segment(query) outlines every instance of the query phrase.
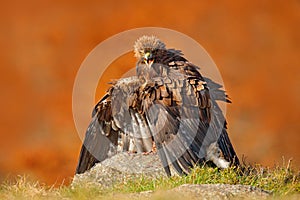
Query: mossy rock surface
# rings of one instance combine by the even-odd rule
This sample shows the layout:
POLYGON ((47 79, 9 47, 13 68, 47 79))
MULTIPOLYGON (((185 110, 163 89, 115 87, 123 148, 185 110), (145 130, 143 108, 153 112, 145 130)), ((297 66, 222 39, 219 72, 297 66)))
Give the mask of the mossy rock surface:
MULTIPOLYGON (((133 179, 143 177, 149 179, 153 178, 166 177, 166 176, 159 158, 156 154, 142 155, 144 154, 138 154, 120 153, 102 162, 97 164, 90 170, 82 174, 75 175, 72 185, 95 185, 99 186, 99 189, 106 189, 126 182, 133 179)), ((163 191, 146 191, 128 194, 124 197, 136 199, 143 198, 150 199, 164 197, 171 197, 174 199, 232 199, 238 198, 253 199, 260 198, 264 199, 271 195, 269 192, 256 187, 245 185, 215 184, 183 184, 183 185, 163 191)))

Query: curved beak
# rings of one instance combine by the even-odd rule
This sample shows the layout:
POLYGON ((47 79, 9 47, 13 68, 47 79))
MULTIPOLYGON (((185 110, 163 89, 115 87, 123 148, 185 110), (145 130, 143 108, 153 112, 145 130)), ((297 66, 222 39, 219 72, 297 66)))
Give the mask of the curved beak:
POLYGON ((151 53, 150 52, 146 52, 148 53, 145 53, 144 58, 145 63, 149 65, 153 63, 153 57, 151 53))

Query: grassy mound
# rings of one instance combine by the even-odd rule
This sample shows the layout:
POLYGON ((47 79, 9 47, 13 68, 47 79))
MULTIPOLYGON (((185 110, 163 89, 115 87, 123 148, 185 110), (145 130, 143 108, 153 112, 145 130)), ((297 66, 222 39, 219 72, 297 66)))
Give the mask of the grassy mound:
POLYGON ((171 189, 184 184, 234 184, 254 186, 270 192, 276 197, 285 197, 292 195, 297 195, 295 198, 300 197, 300 172, 292 169, 289 164, 283 167, 265 168, 259 165, 245 168, 232 168, 221 170, 204 166, 194 168, 189 175, 180 177, 176 176, 169 178, 164 177, 152 179, 141 176, 140 177, 130 178, 123 182, 115 184, 113 187, 106 189, 102 189, 95 185, 89 184, 85 184, 70 186, 61 186, 57 188, 43 185, 36 182, 30 181, 25 176, 19 177, 13 182, 5 182, 0 185, 0 199, 43 199, 47 198, 56 199, 96 199, 103 198, 108 199, 112 198, 113 199, 120 195, 124 198, 130 198, 129 194, 151 190, 154 191, 163 191, 171 189))

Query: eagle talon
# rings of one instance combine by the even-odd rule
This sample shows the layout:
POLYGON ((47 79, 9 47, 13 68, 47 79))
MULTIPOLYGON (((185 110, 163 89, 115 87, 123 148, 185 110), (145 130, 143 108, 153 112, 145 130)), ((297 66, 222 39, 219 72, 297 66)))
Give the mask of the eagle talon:
POLYGON ((142 155, 147 155, 154 154, 154 152, 152 151, 148 151, 150 152, 143 152, 142 155))

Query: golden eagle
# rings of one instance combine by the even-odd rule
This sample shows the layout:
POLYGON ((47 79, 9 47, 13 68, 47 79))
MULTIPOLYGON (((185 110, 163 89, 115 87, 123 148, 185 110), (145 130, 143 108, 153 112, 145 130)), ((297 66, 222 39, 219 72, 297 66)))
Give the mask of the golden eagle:
POLYGON ((173 49, 167 49, 164 43, 154 36, 142 36, 135 42, 134 52, 137 59, 136 70, 136 76, 121 79, 112 84, 104 96, 96 105, 92 114, 92 120, 86 132, 85 139, 81 150, 76 173, 80 174, 91 168, 97 163, 102 161, 121 151, 125 151, 141 153, 149 153, 153 152, 158 154, 168 176, 171 176, 170 167, 172 165, 178 174, 186 174, 197 164, 209 163, 220 168, 226 168, 231 165, 239 165, 239 161, 227 134, 225 118, 216 100, 230 102, 220 85, 207 78, 203 78, 199 68, 185 59, 181 51, 173 49))

